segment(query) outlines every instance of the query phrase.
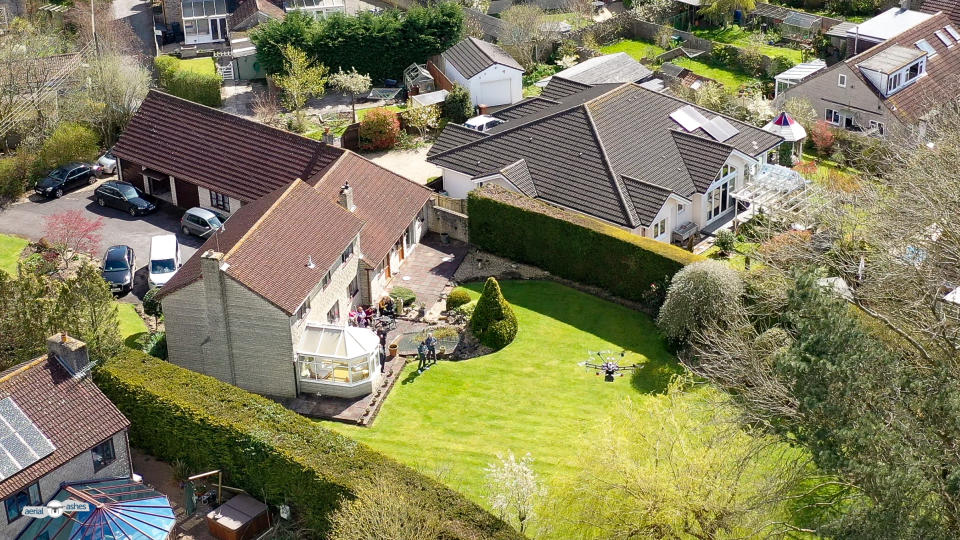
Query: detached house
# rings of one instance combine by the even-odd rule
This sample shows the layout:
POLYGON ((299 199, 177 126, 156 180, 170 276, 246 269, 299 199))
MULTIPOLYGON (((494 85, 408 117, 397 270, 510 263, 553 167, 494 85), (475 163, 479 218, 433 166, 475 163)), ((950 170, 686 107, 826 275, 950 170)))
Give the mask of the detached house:
POLYGON ((945 14, 941 13, 930 17, 880 44, 829 68, 780 93, 778 102, 795 97, 805 98, 813 105, 819 117, 836 126, 855 131, 865 131, 881 135, 891 130, 920 124, 926 114, 960 97, 960 27, 954 25, 945 14))
POLYGON ((457 125, 447 125, 429 154, 428 161, 443 169, 443 188, 454 198, 464 198, 471 189, 491 182, 565 208, 591 215, 639 234, 662 241, 684 241, 699 230, 709 232, 730 220, 736 211, 733 193, 747 181, 769 173, 768 153, 783 142, 782 138, 757 128, 635 84, 600 84, 591 86, 554 76, 540 97, 530 98, 493 114, 506 122, 482 133, 457 125))
POLYGON ((54 497, 64 483, 131 477, 132 469, 128 438, 129 422, 95 385, 88 374, 90 366, 85 344, 59 333, 48 340, 49 354, 13 367, 0 374, 0 499, 3 503, 4 516, 0 525, 0 538, 11 539, 36 520, 22 516, 23 507, 43 505, 54 497))
POLYGON ((431 191, 356 154, 157 92, 152 92, 115 147, 125 179, 159 191, 180 207, 209 203, 231 214, 223 229, 212 235, 164 286, 161 293, 170 361, 260 394, 285 398, 309 392, 348 397, 369 393, 379 377, 378 344, 367 330, 343 328, 351 308, 376 302, 385 294, 387 283, 414 250, 425 232, 431 191))

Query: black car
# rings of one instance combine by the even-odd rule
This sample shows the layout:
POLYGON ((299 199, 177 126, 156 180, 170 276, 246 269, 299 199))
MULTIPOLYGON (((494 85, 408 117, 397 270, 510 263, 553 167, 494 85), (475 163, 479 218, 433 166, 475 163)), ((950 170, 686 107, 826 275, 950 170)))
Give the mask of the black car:
POLYGON ((105 280, 109 284, 111 291, 122 296, 129 292, 132 288, 136 263, 134 251, 128 246, 123 245, 119 245, 108 248, 103 258, 102 271, 102 275, 105 280))
POLYGON ((142 192, 132 185, 126 182, 108 181, 98 187, 94 193, 95 199, 98 205, 102 207, 107 206, 113 207, 129 213, 132 216, 142 215, 153 211, 157 208, 154 204, 144 199, 142 192))
POLYGON ((48 176, 38 182, 35 188, 35 192, 45 197, 52 198, 50 197, 60 198, 66 191, 88 184, 92 185, 96 182, 97 170, 91 165, 80 163, 71 163, 60 167, 49 173, 48 176))

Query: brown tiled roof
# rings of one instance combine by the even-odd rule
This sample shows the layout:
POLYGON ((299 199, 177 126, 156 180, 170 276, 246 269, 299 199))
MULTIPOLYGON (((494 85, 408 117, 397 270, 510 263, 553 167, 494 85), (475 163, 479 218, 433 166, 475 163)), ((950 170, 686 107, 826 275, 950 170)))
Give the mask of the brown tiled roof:
POLYGON ((877 95, 896 116, 906 123, 915 124, 926 113, 937 108, 946 102, 960 96, 960 46, 956 45, 949 48, 933 33, 952 23, 946 14, 939 14, 874 47, 845 61, 860 80, 877 95), (888 97, 884 98, 877 88, 864 77, 857 65, 894 46, 916 49, 915 43, 921 39, 925 40, 936 50, 937 55, 927 60, 925 75, 912 84, 888 97))
POLYGON ((201 278, 200 256, 210 249, 225 253, 224 262, 229 264, 227 274, 286 313, 292 314, 356 235, 360 233, 360 247, 366 261, 372 266, 379 264, 430 197, 431 191, 348 150, 327 171, 312 178, 309 183, 297 180, 259 200, 243 206, 228 219, 225 231, 211 237, 177 272, 161 291, 161 298, 201 278), (351 214, 339 205, 339 191, 345 182, 349 182, 354 194, 355 211, 351 214), (308 257, 314 262, 314 269, 307 268, 308 257))
POLYGON ((401 238, 405 230, 430 198, 433 192, 352 152, 346 152, 325 174, 310 180, 320 193, 330 200, 338 200, 339 188, 348 180, 354 192, 355 215, 365 222, 360 243, 365 261, 374 268, 385 258, 396 241, 401 238))
POLYGON ((922 0, 916 9, 925 13, 934 14, 942 11, 952 20, 955 25, 960 25, 960 0, 922 0))
POLYGON ((229 266, 227 274, 289 315, 294 313, 313 288, 319 283, 350 242, 359 234, 364 224, 361 219, 303 181, 295 180, 289 187, 233 247, 225 255, 224 260, 229 266), (313 261, 313 268, 308 267, 308 261, 313 261))
POLYGON ((282 20, 286 17, 283 8, 267 0, 242 0, 233 13, 229 16, 228 21, 231 31, 236 30, 244 30, 249 29, 257 25, 260 21, 252 18, 262 13, 266 17, 277 20, 282 20))
POLYGON ((201 278, 200 254, 209 250, 225 253, 231 249, 275 202, 284 193, 290 185, 286 185, 251 203, 243 205, 230 216, 228 225, 207 239, 200 249, 178 269, 174 275, 162 288, 159 294, 161 298, 196 281, 201 278))
POLYGON ((56 360, 45 356, 20 365, 0 375, 0 399, 10 397, 55 447, 52 453, 0 483, 0 500, 30 484, 117 433, 128 429, 130 423, 96 386, 89 377, 72 378, 56 360))
POLYGON ((177 177, 245 202, 254 201, 298 178, 309 178, 323 171, 342 154, 342 150, 323 143, 169 95, 152 89, 114 147, 114 154, 121 158, 177 177))

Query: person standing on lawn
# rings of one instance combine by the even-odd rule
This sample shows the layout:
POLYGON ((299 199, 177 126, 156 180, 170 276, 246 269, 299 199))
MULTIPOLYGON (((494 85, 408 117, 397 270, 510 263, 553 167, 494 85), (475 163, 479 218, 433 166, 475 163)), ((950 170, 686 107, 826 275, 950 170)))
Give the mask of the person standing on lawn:
POLYGON ((421 341, 418 346, 418 372, 423 372, 426 367, 426 347, 425 342, 421 341))
POLYGON ((428 358, 432 363, 436 363, 436 347, 437 341, 431 332, 427 334, 425 342, 427 349, 428 354, 428 358))

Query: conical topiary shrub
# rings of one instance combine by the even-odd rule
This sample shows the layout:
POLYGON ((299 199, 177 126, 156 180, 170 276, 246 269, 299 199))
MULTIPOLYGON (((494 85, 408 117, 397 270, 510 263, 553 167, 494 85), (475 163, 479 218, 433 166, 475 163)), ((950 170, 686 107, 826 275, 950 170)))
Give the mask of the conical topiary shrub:
POLYGON ((517 333, 518 327, 517 319, 510 306, 503 296, 498 283, 495 278, 489 277, 478 300, 470 321, 471 330, 481 343, 495 350, 501 349, 513 341, 517 333))

